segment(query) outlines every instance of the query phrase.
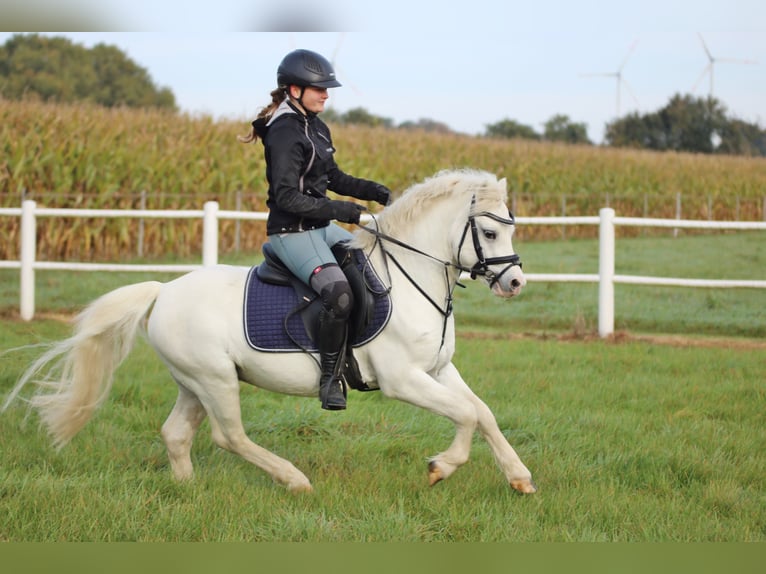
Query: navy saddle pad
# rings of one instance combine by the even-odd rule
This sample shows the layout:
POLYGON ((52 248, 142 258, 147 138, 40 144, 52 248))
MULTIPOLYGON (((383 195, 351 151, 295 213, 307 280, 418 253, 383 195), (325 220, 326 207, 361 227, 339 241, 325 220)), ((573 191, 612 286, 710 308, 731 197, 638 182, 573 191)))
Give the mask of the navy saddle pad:
MULTIPOLYGON (((265 282, 258 277, 258 265, 249 270, 244 293, 244 332, 249 345, 258 351, 279 352, 317 351, 317 346, 310 334, 321 302, 308 286, 299 293, 290 285, 281 285, 265 282)), ((373 311, 368 322, 355 332, 350 333, 352 346, 358 347, 375 338, 386 325, 391 315, 391 304, 389 292, 361 251, 352 251, 353 262, 362 274, 370 297, 374 300, 373 311)), ((349 324, 354 324, 353 312, 349 324)), ((355 311, 362 306, 355 304, 355 311)))

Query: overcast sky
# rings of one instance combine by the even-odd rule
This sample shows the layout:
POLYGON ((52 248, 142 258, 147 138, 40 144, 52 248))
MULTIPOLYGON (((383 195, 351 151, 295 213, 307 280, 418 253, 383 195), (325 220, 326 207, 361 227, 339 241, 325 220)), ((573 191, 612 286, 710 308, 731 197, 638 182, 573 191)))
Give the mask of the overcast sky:
MULTIPOLYGON (((725 105, 731 115, 766 127, 766 3, 762 0, 643 0, 634 2, 475 0, 466 3, 389 0, 375 4, 338 0, 331 4, 300 0, 278 2, 133 0, 129 3, 112 0, 27 0, 23 9, 0 8, 4 29, 24 31, 87 29, 108 32, 56 32, 88 47, 100 42, 116 45, 138 64, 147 69, 157 86, 170 87, 183 111, 249 121, 269 99, 279 61, 290 50, 298 47, 316 50, 335 62, 342 88, 331 90, 330 104, 342 112, 357 106, 398 123, 425 118, 443 122, 454 130, 471 134, 482 133, 488 125, 508 118, 542 131, 544 122, 556 114, 567 114, 572 121, 587 123, 591 139, 601 142, 605 124, 617 117, 618 77, 592 74, 620 74, 619 113, 648 113, 663 107, 674 93, 710 94, 709 75, 701 76, 710 62, 706 50, 717 60, 714 64, 713 95, 725 105)), ((3 44, 12 33, 0 33, 3 44)))

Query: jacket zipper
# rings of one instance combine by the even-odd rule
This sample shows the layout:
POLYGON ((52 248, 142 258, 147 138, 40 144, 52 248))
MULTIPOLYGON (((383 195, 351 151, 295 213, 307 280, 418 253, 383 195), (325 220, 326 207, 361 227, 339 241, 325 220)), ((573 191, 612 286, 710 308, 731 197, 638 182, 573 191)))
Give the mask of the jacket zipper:
MULTIPOLYGON (((301 175, 299 179, 299 190, 301 193, 305 193, 304 186, 304 179, 313 165, 316 154, 316 149, 309 135, 309 126, 308 119, 304 119, 304 133, 311 146, 312 152, 307 167, 301 175)), ((303 224, 304 218, 301 217, 298 224, 298 230, 303 232, 303 224)))

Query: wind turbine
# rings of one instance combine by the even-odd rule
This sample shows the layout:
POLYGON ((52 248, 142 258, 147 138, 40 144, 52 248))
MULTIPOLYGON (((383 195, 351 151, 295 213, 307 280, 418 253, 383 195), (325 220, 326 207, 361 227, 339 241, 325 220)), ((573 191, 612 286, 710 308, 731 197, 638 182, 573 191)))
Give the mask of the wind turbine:
POLYGON ((717 58, 713 56, 706 45, 701 33, 698 33, 699 38, 709 62, 700 75, 691 90, 693 94, 706 75, 709 73, 709 97, 713 99, 714 87, 714 66, 716 62, 750 64, 757 64, 757 61, 729 58, 717 58))
POLYGON ((357 95, 361 95, 361 91, 349 80, 345 77, 346 75, 343 69, 338 65, 338 56, 341 47, 345 39, 346 33, 339 33, 338 39, 330 61, 339 78, 344 77, 342 81, 343 85, 348 85, 357 95))
POLYGON ((630 46, 626 55, 616 72, 604 73, 598 73, 580 74, 581 77, 612 77, 616 78, 616 115, 618 119, 620 117, 621 101, 621 90, 623 85, 638 106, 638 101, 629 84, 622 76, 622 71, 635 48, 639 40, 635 40, 630 46))

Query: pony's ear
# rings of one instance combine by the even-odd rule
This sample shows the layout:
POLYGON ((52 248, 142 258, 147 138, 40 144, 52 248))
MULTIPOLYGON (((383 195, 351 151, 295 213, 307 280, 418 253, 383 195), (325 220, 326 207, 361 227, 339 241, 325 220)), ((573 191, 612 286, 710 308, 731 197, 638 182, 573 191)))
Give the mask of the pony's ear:
POLYGON ((503 188, 507 189, 507 181, 505 177, 504 177, 498 181, 498 184, 503 186, 503 188))

